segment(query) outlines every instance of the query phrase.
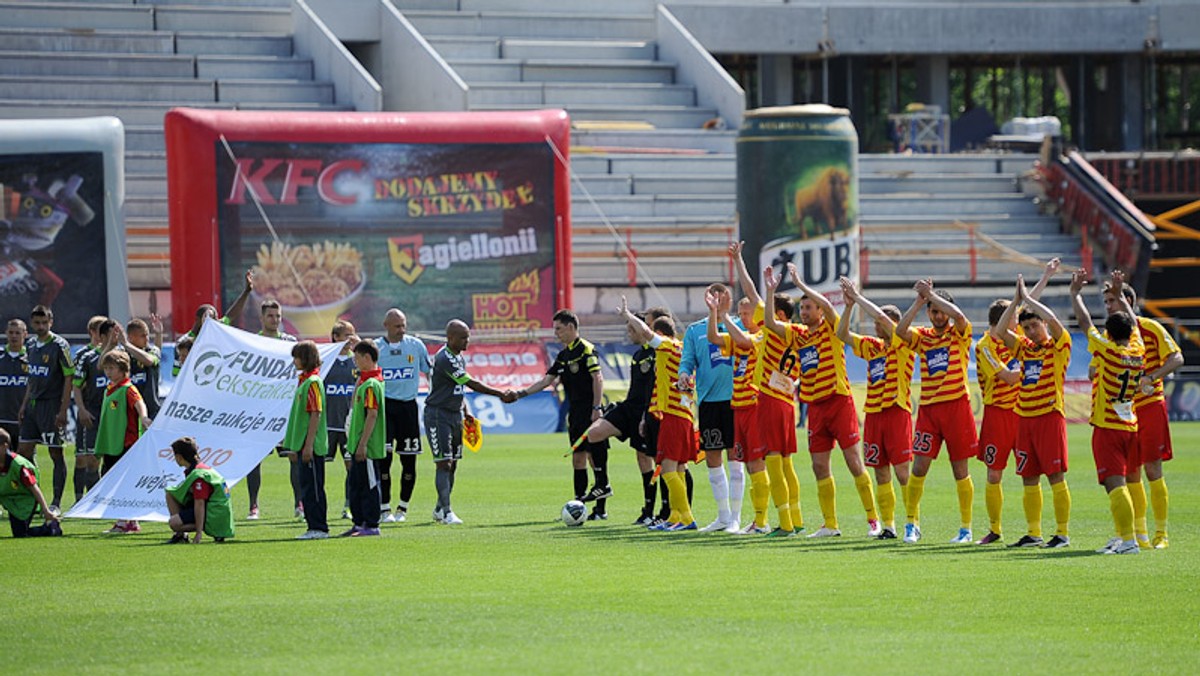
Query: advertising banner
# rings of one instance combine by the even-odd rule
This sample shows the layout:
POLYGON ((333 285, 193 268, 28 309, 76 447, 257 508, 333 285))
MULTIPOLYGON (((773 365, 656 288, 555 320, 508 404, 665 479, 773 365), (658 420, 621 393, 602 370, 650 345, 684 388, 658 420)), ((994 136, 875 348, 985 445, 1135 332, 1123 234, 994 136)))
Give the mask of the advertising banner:
POLYGON ((761 284, 761 273, 768 265, 784 276, 779 290, 795 295, 794 286, 785 273, 787 264, 794 263, 806 284, 827 295, 839 310, 844 306, 837 280, 842 276, 859 279, 857 159, 858 138, 847 111, 823 105, 807 105, 748 110, 737 140, 737 183, 740 236, 746 242, 745 257, 761 284))
POLYGON ((107 314, 123 321, 128 318, 129 300, 123 207, 124 127, 115 117, 52 120, 0 120, 0 312, 5 317, 27 318, 33 305, 43 304, 55 312, 55 331, 69 336, 86 335, 86 322, 92 315, 107 314))
MULTIPOLYGON (((182 472, 175 462, 169 444, 181 436, 195 437, 201 449, 201 460, 218 471, 232 487, 261 462, 283 438, 298 377, 291 356, 292 343, 254 335, 212 320, 205 323, 154 423, 115 466, 67 513, 66 517, 166 521, 168 517, 164 489, 182 480, 182 472)), ((322 375, 326 375, 342 345, 338 342, 319 346, 322 362, 322 375)))
MULTIPOLYGON (((410 331, 440 332, 451 318, 463 319, 476 330, 526 331, 551 327, 554 310, 569 303, 569 194, 566 181, 567 120, 563 112, 400 114, 317 113, 277 114, 177 109, 167 115, 168 179, 171 202, 173 304, 177 325, 189 322, 198 303, 213 302, 226 310, 242 290, 245 271, 253 270, 255 282, 250 308, 269 298, 281 303, 285 330, 310 339, 327 336, 334 321, 347 318, 363 331, 378 326, 389 307, 405 310, 410 331)), ((254 309, 243 314, 242 328, 258 329, 258 314, 254 309)))

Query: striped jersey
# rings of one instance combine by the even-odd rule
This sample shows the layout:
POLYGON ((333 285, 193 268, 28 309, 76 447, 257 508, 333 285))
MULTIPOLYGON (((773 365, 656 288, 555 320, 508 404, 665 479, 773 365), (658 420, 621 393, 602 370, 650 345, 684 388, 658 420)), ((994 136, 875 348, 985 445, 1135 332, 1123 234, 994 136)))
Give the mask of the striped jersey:
POLYGON ((809 327, 808 334, 796 337, 795 348, 799 356, 800 370, 800 401, 807 403, 813 403, 821 401, 833 395, 846 395, 850 393, 848 377, 846 372, 844 343, 836 336, 836 319, 831 323, 822 313, 822 322, 815 328, 809 327))
POLYGON ((794 403, 795 391, 795 381, 799 376, 799 359, 794 347, 808 331, 805 325, 783 322, 784 336, 779 336, 769 329, 763 328, 764 339, 756 367, 755 380, 759 393, 767 395, 788 403, 794 403))
POLYGON ((650 344, 655 348, 655 380, 649 411, 660 420, 664 414, 674 415, 689 421, 693 421, 692 406, 692 394, 680 390, 674 385, 679 378, 683 343, 678 339, 661 336, 657 336, 650 344))
POLYGON ((1094 427, 1130 431, 1137 431, 1137 419, 1133 407, 1134 394, 1137 389, 1137 383, 1143 371, 1144 348, 1138 332, 1134 332, 1127 346, 1120 346, 1092 327, 1088 332, 1088 348, 1093 356, 1092 364, 1096 369, 1096 375, 1093 380, 1091 417, 1089 421, 1094 427))
POLYGON ((852 334, 852 347, 854 354, 867 361, 867 392, 863 413, 876 413, 893 406, 898 406, 911 413, 911 385, 914 369, 914 353, 907 343, 894 334, 889 344, 879 337, 852 334))
POLYGON ((1039 344, 1024 336, 1017 336, 1016 346, 1013 352, 1014 357, 1021 362, 1021 378, 1016 410, 1019 417, 1035 417, 1054 412, 1065 415, 1064 402, 1064 378, 1070 360, 1071 340, 1070 335, 1065 329, 1056 340, 1051 339, 1039 344))
POLYGON ((741 408, 753 406, 757 403, 759 390, 756 380, 757 366, 761 357, 766 330, 763 329, 749 336, 753 343, 751 347, 744 349, 737 346, 728 334, 722 334, 723 342, 720 349, 723 355, 732 356, 733 366, 733 396, 731 402, 731 408, 741 408))
MULTIPOLYGON (((1145 351, 1144 360, 1144 366, 1146 373, 1159 369, 1170 355, 1181 350, 1160 322, 1152 319, 1141 317, 1136 317, 1145 351)), ((1151 394, 1143 394, 1139 388, 1136 392, 1134 398, 1134 404, 1137 409, 1147 404, 1163 400, 1164 396, 1162 379, 1154 382, 1151 394)))
POLYGON ((971 340, 971 326, 968 321, 961 334, 952 325, 943 333, 939 334, 931 327, 917 327, 910 330, 909 347, 919 354, 921 365, 921 383, 920 404, 925 405, 953 401, 968 395, 966 378, 971 340))
POLYGON ((1018 370, 1019 364, 1003 341, 996 340, 990 332, 985 332, 977 342, 975 349, 978 382, 982 396, 982 403, 986 406, 991 406, 1010 411, 1015 409, 1020 385, 1006 383, 996 375, 1004 370, 1018 370))

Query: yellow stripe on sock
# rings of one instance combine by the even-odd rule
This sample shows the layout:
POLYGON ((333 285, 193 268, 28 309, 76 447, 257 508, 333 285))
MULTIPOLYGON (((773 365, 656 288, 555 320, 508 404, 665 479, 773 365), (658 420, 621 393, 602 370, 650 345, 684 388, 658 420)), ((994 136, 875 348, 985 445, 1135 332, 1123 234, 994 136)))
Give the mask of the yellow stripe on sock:
POLYGON ((831 476, 817 482, 818 497, 825 527, 834 530, 838 529, 838 525, 836 505, 836 485, 833 477, 831 476))
POLYGON ((920 503, 923 493, 926 477, 913 474, 910 476, 907 488, 906 507, 908 522, 916 525, 920 525, 920 503))
POLYGON ((1153 509, 1156 525, 1156 533, 1166 534, 1167 530, 1169 498, 1167 488, 1165 483, 1165 479, 1160 477, 1159 479, 1149 482, 1150 494, 1150 502, 1153 509))
POLYGON ((800 489, 798 477, 791 457, 781 457, 782 463, 781 465, 783 474, 788 486, 788 510, 793 529, 798 529, 803 527, 803 521, 800 504, 800 489))
POLYGON ((1140 479, 1139 481, 1127 484, 1126 489, 1130 497, 1133 511, 1134 528, 1135 534, 1148 536, 1147 513, 1147 497, 1144 485, 1140 479))
POLYGON ((1134 539, 1134 507, 1129 491, 1124 485, 1109 492, 1110 504, 1116 532, 1119 537, 1126 541, 1134 539))
POLYGON ((971 529, 972 528, 974 488, 972 479, 969 475, 967 477, 956 481, 956 489, 960 512, 961 528, 971 529))
POLYGON ((1067 537, 1069 534, 1069 524, 1071 508, 1071 497, 1068 485, 1064 478, 1064 481, 1052 485, 1053 501, 1056 520, 1056 535, 1067 537))
POLYGON ((1027 523, 1027 534, 1034 537, 1041 537, 1042 533, 1041 524, 1041 516, 1043 505, 1043 497, 1041 485, 1024 486, 1023 505, 1027 523))
POLYGON ((1002 483, 987 483, 985 490, 985 499, 991 532, 1001 536, 1002 519, 1003 495, 1002 483))
POLYGON ((782 455, 768 455, 765 460, 770 484, 770 489, 774 504, 779 514, 779 527, 785 530, 793 530, 793 525, 789 504, 789 494, 787 482, 784 476, 782 455))
POLYGON ((854 478, 857 491, 861 502, 869 520, 879 520, 879 515, 875 503, 875 497, 873 489, 873 483, 867 473, 865 472, 854 478))
POLYGON ((771 494, 771 489, 768 474, 765 470, 750 474, 751 488, 751 499, 754 512, 754 521, 756 526, 762 528, 767 526, 768 511, 771 494))
POLYGON ((888 527, 894 529, 895 525, 894 521, 895 517, 896 495, 892 482, 890 481, 877 485, 876 493, 879 509, 880 518, 883 524, 888 527))

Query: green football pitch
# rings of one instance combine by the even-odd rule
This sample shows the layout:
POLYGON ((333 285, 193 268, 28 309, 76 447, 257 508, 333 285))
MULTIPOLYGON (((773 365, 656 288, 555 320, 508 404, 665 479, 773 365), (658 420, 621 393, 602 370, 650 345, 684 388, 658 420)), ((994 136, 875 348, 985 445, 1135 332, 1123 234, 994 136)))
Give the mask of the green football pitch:
MULTIPOLYGON (((167 526, 147 523, 139 535, 104 536, 105 522, 69 520, 62 538, 13 541, 4 527, 0 558, 8 604, 5 670, 9 673, 196 673, 219 668, 236 673, 418 673, 527 672, 572 674, 789 671, 855 673, 1006 672, 1195 673, 1200 643, 1198 527, 1200 425, 1178 424, 1173 427, 1177 458, 1166 466, 1172 506, 1171 548, 1132 556, 1095 555, 1113 531, 1106 497, 1095 482, 1086 426, 1071 426, 1072 548, 1052 552, 948 544, 959 521, 953 482, 945 458, 934 463, 922 505, 924 540, 916 545, 868 540, 853 485, 843 465, 835 471, 843 537, 819 541, 650 532, 630 526, 640 507, 640 485, 632 452, 616 443, 610 464, 615 490, 608 522, 567 529, 557 518, 572 485, 564 435, 487 437, 483 450, 463 461, 453 498, 464 526, 433 525, 433 464, 425 454, 408 523, 385 525, 383 537, 296 541, 304 525, 293 518, 285 461, 265 460, 261 522, 237 521, 237 538, 227 544, 165 546, 167 526)), ((1011 542, 1023 532, 1020 482, 1010 475, 1005 478, 1005 536, 1011 542)), ((808 531, 820 525, 814 483, 803 452, 796 456, 808 531)), ((697 467, 695 506, 701 525, 715 514, 705 471, 697 467)), ((976 537, 987 531, 982 466, 974 462, 976 537)), ((341 506, 341 462, 329 467, 330 503, 341 506)), ((245 487, 233 489, 236 515, 246 514, 245 487)), ((1048 489, 1043 524, 1052 531, 1053 511, 1048 489)), ((331 529, 347 528, 338 509, 331 509, 331 529)), ((49 462, 42 454, 43 484, 48 490, 49 462)))

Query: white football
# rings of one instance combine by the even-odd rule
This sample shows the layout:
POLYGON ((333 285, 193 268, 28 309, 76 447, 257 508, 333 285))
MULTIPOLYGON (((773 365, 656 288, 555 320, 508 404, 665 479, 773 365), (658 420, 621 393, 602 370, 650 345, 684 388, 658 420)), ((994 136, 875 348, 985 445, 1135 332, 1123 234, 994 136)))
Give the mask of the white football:
POLYGON ((570 527, 575 527, 580 526, 586 521, 587 513, 587 508, 585 504, 577 500, 571 500, 564 505, 561 513, 563 522, 570 527))

